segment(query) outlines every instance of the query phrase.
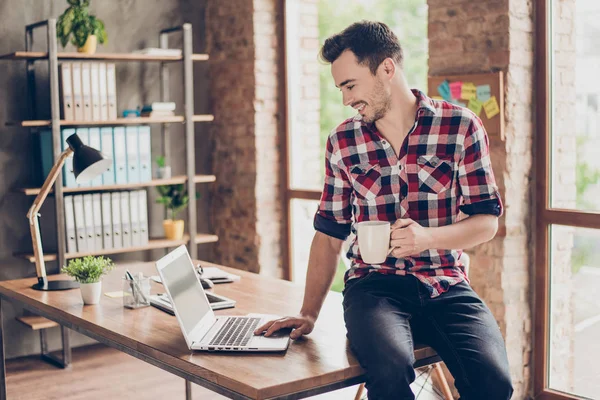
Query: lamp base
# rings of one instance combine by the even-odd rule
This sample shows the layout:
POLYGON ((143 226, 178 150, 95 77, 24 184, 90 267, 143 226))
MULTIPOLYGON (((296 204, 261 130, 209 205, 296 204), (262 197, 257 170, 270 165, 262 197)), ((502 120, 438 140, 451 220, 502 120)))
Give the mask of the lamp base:
POLYGON ((46 284, 39 282, 33 285, 32 288, 36 290, 47 291, 67 290, 70 289, 79 288, 80 286, 78 282, 69 280, 62 280, 58 281, 47 281, 46 284))

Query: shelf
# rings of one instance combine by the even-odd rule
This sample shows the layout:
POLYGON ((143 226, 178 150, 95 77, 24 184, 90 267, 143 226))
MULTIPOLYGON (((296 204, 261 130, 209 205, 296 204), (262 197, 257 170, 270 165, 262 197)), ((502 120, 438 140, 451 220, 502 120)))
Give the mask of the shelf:
MULTIPOLYGON (((68 187, 63 188, 63 193, 71 193, 95 191, 125 190, 138 188, 168 185, 181 184, 187 182, 187 176, 181 175, 166 179, 157 179, 147 182, 111 185, 79 187, 68 187)), ((196 175, 194 179, 194 183, 210 183, 216 181, 216 175, 196 175)), ((24 188, 18 190, 19 192, 29 196, 37 195, 42 188, 24 188)))
MULTIPOLYGON (((169 62, 182 61, 184 56, 174 56, 148 55, 133 53, 97 53, 92 55, 74 52, 59 52, 57 56, 59 60, 97 61, 130 61, 169 62)), ((42 60, 48 58, 48 52, 35 52, 19 51, 16 52, 0 55, 0 60, 42 60)), ((209 59, 209 54, 192 54, 192 61, 205 61, 209 59)))
MULTIPOLYGON (((83 257, 89 255, 106 255, 124 253, 128 253, 138 251, 176 247, 189 242, 189 235, 185 234, 183 239, 179 240, 155 239, 150 239, 147 245, 133 247, 114 249, 105 249, 94 252, 66 253, 64 258, 69 259, 83 257)), ((196 244, 211 243, 218 241, 218 236, 209 234, 196 234, 196 244)), ((15 254, 15 256, 24 258, 34 264, 35 259, 33 254, 15 254)), ((54 261, 58 258, 56 254, 50 254, 44 253, 44 262, 54 261)))
POLYGON ((47 319, 43 317, 35 315, 29 315, 25 316, 22 316, 15 318, 20 322, 27 326, 33 330, 38 330, 50 328, 59 326, 59 324, 53 321, 47 319))
MULTIPOLYGON (((186 119, 182 116, 171 116, 169 117, 151 117, 123 118, 118 118, 113 120, 97 121, 86 121, 60 120, 60 126, 94 126, 117 125, 149 124, 158 123, 183 123, 186 119)), ((10 121, 6 123, 6 126, 37 127, 42 127, 51 126, 51 120, 29 120, 25 121, 10 121)), ((193 122, 210 122, 214 120, 214 116, 207 114, 205 115, 195 115, 191 118, 193 122)))

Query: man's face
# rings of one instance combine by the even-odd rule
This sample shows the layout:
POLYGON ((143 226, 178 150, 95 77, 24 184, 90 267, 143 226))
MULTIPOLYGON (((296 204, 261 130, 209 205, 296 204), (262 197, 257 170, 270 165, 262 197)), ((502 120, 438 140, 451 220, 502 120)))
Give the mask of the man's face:
POLYGON ((375 77, 367 66, 358 64, 355 54, 349 50, 345 50, 332 64, 331 71, 336 87, 340 88, 343 96, 343 104, 350 106, 357 110, 362 116, 364 121, 368 123, 374 122, 382 118, 391 107, 391 95, 389 82, 381 78, 382 73, 380 64, 375 77))

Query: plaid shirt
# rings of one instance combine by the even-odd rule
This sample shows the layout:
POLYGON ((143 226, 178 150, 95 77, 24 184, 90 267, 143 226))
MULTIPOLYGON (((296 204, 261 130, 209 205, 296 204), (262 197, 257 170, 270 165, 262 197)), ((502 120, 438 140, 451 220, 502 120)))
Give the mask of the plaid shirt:
POLYGON ((412 90, 419 103, 415 124, 404 140, 398 157, 392 147, 381 135, 374 124, 364 123, 360 114, 345 121, 332 132, 327 140, 325 184, 319 207, 314 220, 314 229, 344 241, 352 232, 354 236, 347 254, 352 266, 346 273, 345 281, 364 276, 373 271, 386 274, 414 275, 425 285, 433 298, 447 291, 451 286, 467 279, 460 260, 461 249, 428 249, 413 257, 397 258, 389 256, 382 265, 371 265, 363 262, 359 251, 354 223, 364 221, 388 221, 392 223, 401 218, 410 218, 425 227, 438 227, 455 223, 460 211, 468 215, 481 214, 501 215, 503 210, 490 162, 488 137, 480 119, 469 110, 447 102, 430 99, 418 90, 412 90))

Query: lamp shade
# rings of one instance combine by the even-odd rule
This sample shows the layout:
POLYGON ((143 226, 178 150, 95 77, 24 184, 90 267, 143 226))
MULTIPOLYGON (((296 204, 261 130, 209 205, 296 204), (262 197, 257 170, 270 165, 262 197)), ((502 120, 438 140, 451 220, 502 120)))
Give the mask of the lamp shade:
POLYGON ((73 172, 76 179, 76 183, 80 184, 92 180, 110 168, 112 164, 112 160, 103 155, 101 152, 93 148, 83 144, 80 138, 75 133, 67 138, 67 142, 69 146, 73 151, 73 172))

